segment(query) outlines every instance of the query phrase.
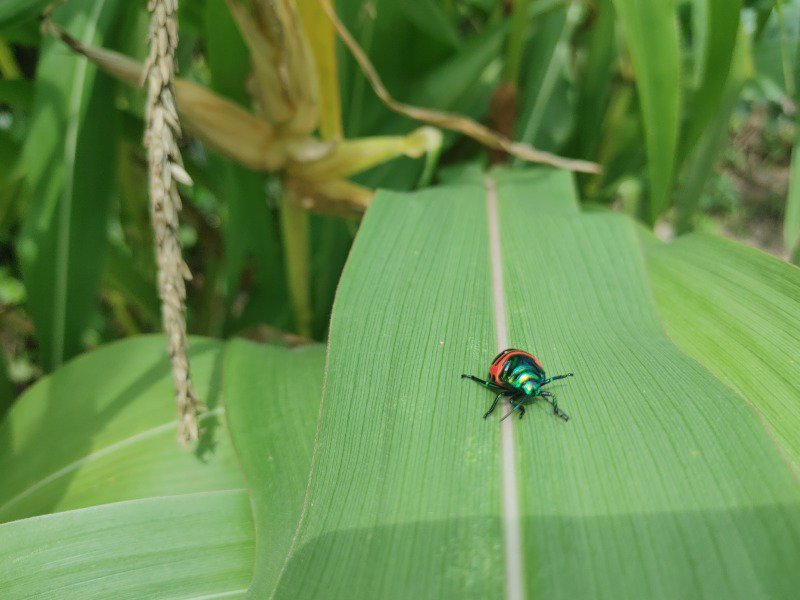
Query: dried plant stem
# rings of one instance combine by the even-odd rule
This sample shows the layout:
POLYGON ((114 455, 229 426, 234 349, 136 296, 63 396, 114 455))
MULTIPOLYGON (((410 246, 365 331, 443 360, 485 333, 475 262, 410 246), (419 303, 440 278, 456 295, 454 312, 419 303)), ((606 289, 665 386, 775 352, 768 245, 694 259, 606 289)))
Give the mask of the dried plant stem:
POLYGON ((527 144, 513 141, 470 119, 456 114, 413 106, 395 100, 384 86, 376 70, 360 46, 337 16, 330 0, 318 0, 320 5, 332 22, 338 34, 350 51, 376 94, 387 107, 400 114, 421 122, 458 132, 472 138, 490 148, 505 152, 522 160, 550 165, 558 168, 587 173, 598 173, 602 170, 598 164, 588 161, 564 158, 545 151, 538 150, 527 144))
POLYGON ((183 168, 177 141, 181 133, 176 109, 174 86, 175 72, 175 53, 178 43, 177 0, 149 0, 148 6, 151 16, 149 35, 149 55, 145 65, 147 94, 145 144, 148 151, 150 209, 156 249, 159 294, 162 305, 162 324, 167 340, 167 347, 171 361, 178 413, 178 439, 185 444, 199 436, 197 421, 198 403, 191 381, 187 353, 187 340, 185 316, 186 280, 192 277, 183 259, 179 233, 179 215, 181 203, 176 182, 191 184, 190 179, 183 168))

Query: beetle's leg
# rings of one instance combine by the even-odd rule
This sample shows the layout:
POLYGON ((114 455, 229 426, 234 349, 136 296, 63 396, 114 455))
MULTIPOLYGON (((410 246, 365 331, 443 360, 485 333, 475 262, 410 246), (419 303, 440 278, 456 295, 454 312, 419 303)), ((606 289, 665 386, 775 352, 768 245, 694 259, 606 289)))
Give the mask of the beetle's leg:
POLYGON ((521 414, 520 419, 524 414, 524 410, 523 406, 524 398, 523 396, 518 395, 510 398, 510 403, 512 407, 511 410, 504 415, 501 420, 502 421, 509 417, 513 412, 519 409, 521 410, 521 414), (517 401, 515 405, 515 400, 517 401))
POLYGON ((574 374, 570 372, 566 374, 550 377, 544 380, 540 385, 545 385, 557 380, 563 379, 565 378, 574 376, 574 374))
POLYGON ((555 395, 550 392, 546 391, 541 391, 540 395, 546 398, 552 404, 555 415, 561 418, 566 421, 568 421, 570 417, 562 410, 558 408, 557 400, 555 395))
POLYGON ((463 374, 462 373, 461 378, 465 378, 470 379, 493 391, 497 392, 501 392, 506 391, 506 389, 491 382, 486 380, 481 379, 473 375, 463 374))
POLYGON ((484 414, 483 418, 485 419, 493 412, 497 405, 499 400, 503 395, 504 397, 504 393, 500 392, 495 398, 491 406, 488 411, 484 414))

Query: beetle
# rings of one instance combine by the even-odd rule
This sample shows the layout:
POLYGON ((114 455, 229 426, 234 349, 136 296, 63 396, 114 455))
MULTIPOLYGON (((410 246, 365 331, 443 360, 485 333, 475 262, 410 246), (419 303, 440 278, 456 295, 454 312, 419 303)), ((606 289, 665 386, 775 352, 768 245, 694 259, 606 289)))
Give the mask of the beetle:
POLYGON ((489 369, 489 376, 487 381, 473 375, 462 374, 461 377, 473 380, 491 390, 498 393, 488 411, 484 415, 485 419, 495 410, 500 397, 508 397, 512 408, 500 421, 504 420, 515 411, 519 409, 519 419, 523 418, 525 413, 524 404, 532 403, 538 395, 552 403, 554 415, 566 421, 570 418, 563 410, 559 409, 555 395, 540 388, 554 381, 574 376, 572 372, 551 377, 547 377, 539 360, 531 354, 522 350, 510 348, 499 353, 492 362, 489 369))

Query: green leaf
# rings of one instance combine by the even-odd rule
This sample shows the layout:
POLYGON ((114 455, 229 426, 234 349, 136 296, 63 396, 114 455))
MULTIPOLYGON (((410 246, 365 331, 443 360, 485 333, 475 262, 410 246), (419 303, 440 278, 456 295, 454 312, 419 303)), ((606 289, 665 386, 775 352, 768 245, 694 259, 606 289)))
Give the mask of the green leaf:
POLYGON ((136 269, 132 256, 116 244, 109 244, 103 276, 103 284, 109 288, 120 292, 126 301, 133 305, 143 322, 154 330, 159 329, 161 320, 160 305, 154 279, 145 276, 136 269))
POLYGON ((747 42, 743 32, 736 47, 723 93, 716 99, 715 112, 706 121, 702 132, 698 132, 700 136, 681 165, 680 184, 675 196, 676 213, 675 222, 676 231, 680 234, 689 231, 692 227, 692 220, 709 177, 714 173, 714 167, 720 155, 727 147, 730 117, 739 99, 740 93, 748 78, 745 56, 747 42))
POLYGON ((245 487, 232 448, 225 433, 218 430, 223 410, 219 404, 221 356, 221 344, 208 340, 192 339, 190 356, 196 390, 212 410, 204 422, 211 448, 204 450, 201 461, 192 453, 178 450, 176 443, 176 421, 172 382, 165 340, 160 336, 147 336, 113 344, 77 359, 38 383, 23 394, 0 427, 0 470, 4 475, 0 485, 0 522, 108 503, 159 496, 204 492, 245 487), (47 440, 58 440, 57 453, 47 440))
POLYGON ((708 125, 718 113, 735 53, 741 8, 741 0, 693 0, 693 33, 694 65, 693 82, 695 90, 692 96, 692 112, 686 135, 685 145, 688 149, 692 148, 708 125))
POLYGON ((24 79, 9 80, 3 79, 0 82, 0 103, 9 105, 15 108, 25 110, 29 110, 32 103, 34 89, 31 81, 24 79))
POLYGON ((224 394, 229 400, 227 417, 240 462, 250 486, 256 533, 256 556, 254 577, 250 593, 252 597, 265 598, 271 593, 291 545, 303 504, 312 452, 321 391, 322 374, 325 354, 323 346, 310 346, 291 350, 257 345, 235 339, 227 347, 224 370, 224 394))
POLYGON ((209 162, 209 169, 216 193, 225 206, 223 225, 225 252, 226 300, 229 316, 226 326, 226 331, 235 332, 254 325, 268 323, 287 329, 291 322, 290 312, 287 308, 287 294, 284 267, 278 242, 278 233, 274 216, 269 206, 264 175, 249 170, 212 153, 209 162))
POLYGON ((79 358, 33 388, 16 405, 0 431, 0 491, 12 498, 45 480, 8 509, 37 515, 51 506, 63 512, 0 524, 0 580, 13 582, 12 596, 107 596, 109 587, 139 598, 163 584, 176 597, 245 593, 258 598, 683 598, 793 598, 800 581, 794 562, 800 550, 800 483, 788 455, 799 436, 795 349, 800 339, 800 283, 797 269, 730 242, 695 236, 664 246, 616 212, 580 212, 572 179, 561 171, 530 170, 462 178, 462 184, 410 194, 380 192, 361 225, 336 296, 321 389, 322 348, 274 349, 233 340, 223 350, 214 342, 194 341, 193 368, 205 398, 225 398, 226 421, 213 432, 218 443, 206 466, 165 440, 174 453, 148 452, 147 435, 118 443, 158 425, 151 413, 164 410, 163 433, 175 426, 167 361, 155 346, 161 338, 137 338, 79 358), (522 347, 538 355, 551 375, 572 371, 576 376, 551 386, 570 421, 557 420, 546 402, 531 403, 525 420, 480 419, 494 395, 460 376, 461 372, 483 376, 499 347, 522 347), (229 447, 229 431, 246 484, 234 465, 220 472, 214 465, 229 447), (256 538, 246 537, 242 486, 249 491, 256 538), (182 487, 175 505, 169 492, 173 476, 182 487), (94 493, 110 504, 94 506, 94 493), (189 558, 174 552, 180 542, 189 558))
POLYGON ((681 349, 738 392, 762 418, 796 471, 800 471, 800 382, 793 374, 798 370, 797 349, 800 345, 800 305, 800 270, 753 249, 719 238, 702 235, 689 235, 667 245, 647 238, 644 245, 649 274, 659 312, 668 335, 681 349))
POLYGON ((784 220, 783 233, 785 244, 790 253, 796 254, 798 249, 798 242, 800 239, 800 137, 799 135, 792 149, 792 155, 789 188, 787 196, 784 220))
POLYGON ((248 587, 253 555, 253 532, 245 484, 223 423, 224 408, 220 405, 221 345, 209 340, 193 339, 190 354, 196 388, 211 410, 203 420, 204 436, 195 454, 177 446, 172 380, 164 338, 154 335, 113 344, 79 358, 45 378, 21 396, 0 427, 0 471, 0 523, 0 574, 5 594, 16 598, 41 596, 86 598, 108 595, 137 597, 175 595, 183 597, 225 592, 248 587))
MULTIPOLYGON (((29 298, 28 307, 35 323, 41 362, 48 370, 56 367, 82 349, 81 338, 95 310, 104 251, 108 207, 113 189, 116 123, 112 81, 56 40, 48 38, 43 43, 37 70, 36 95, 30 128, 22 158, 22 164, 30 193, 27 212, 17 249, 29 298)), ((86 44, 101 45, 121 4, 118 0, 77 0, 62 7, 56 14, 66 29, 86 44)))
POLYGON ((636 74, 636 83, 639 94, 647 148, 650 200, 647 217, 651 223, 667 208, 670 198, 679 130, 681 90, 680 78, 681 64, 678 26, 673 0, 653 1, 631 0, 614 0, 614 5, 629 48, 636 74))
POLYGON ((322 215, 316 215, 312 217, 311 256, 311 266, 312 302, 314 319, 312 323, 312 332, 314 339, 326 340, 334 298, 340 277, 352 243, 358 223, 348 220, 322 215))
POLYGON ((596 12, 594 24, 587 35, 585 46, 586 62, 577 83, 577 94, 575 116, 575 142, 579 156, 590 159, 595 159, 601 143, 603 117, 606 111, 609 99, 613 75, 612 70, 616 56, 615 15, 612 0, 600 0, 595 8, 596 12))
POLYGON ((418 0, 414 3, 400 2, 396 3, 408 21, 414 24, 419 30, 435 40, 444 42, 456 49, 460 46, 460 41, 458 30, 441 5, 433 0, 418 0))
POLYGON ((475 597, 499 599, 518 586, 531 597, 790 597, 800 580, 792 562, 800 549, 800 487, 756 415, 742 398, 671 342, 657 317, 633 224, 618 214, 579 214, 569 179, 559 172, 536 171, 499 177, 499 209, 495 212, 483 186, 469 184, 414 194, 379 193, 363 222, 341 282, 334 309, 315 457, 297 538, 278 584, 275 598, 475 597), (537 354, 552 374, 574 370, 576 377, 552 387, 572 421, 556 420, 544 403, 529 407, 526 420, 480 419, 493 394, 459 377, 460 372, 484 375, 491 358, 504 346, 525 348, 537 354), (497 217, 497 236, 491 235, 487 212, 497 217))
POLYGON ((240 596, 245 593, 253 552, 252 530, 249 521, 248 494, 243 490, 219 491, 123 502, 29 519, 0 526, 0 578, 10 598, 42 597, 85 598, 106 596, 139 598, 240 596))
MULTIPOLYGON (((525 101, 521 109, 517 127, 519 140, 545 150, 554 150, 553 145, 545 144, 542 135, 542 127, 549 124, 551 128, 560 126, 563 130, 570 114, 562 115, 554 119, 548 117, 547 110, 569 108, 565 95, 559 96, 557 92, 564 89, 565 79, 571 58, 570 53, 570 42, 584 10, 580 4, 572 4, 567 7, 553 12, 543 17, 540 27, 541 34, 535 37, 530 50, 529 70, 526 74, 523 97, 525 101)), ((514 160, 515 164, 523 164, 518 160, 514 160)))
POLYGON ((23 21, 35 18, 52 1, 48 0, 5 0, 0 6, 0 28, 5 28, 16 24, 23 21))
POLYGON ((249 52, 224 0, 207 0, 205 6, 205 28, 206 52, 211 78, 211 88, 247 107, 251 104, 246 88, 247 79, 250 74, 249 52))
POLYGON ((147 336, 113 344, 76 359, 36 384, 19 399, 0 427, 0 580, 5 594, 15 598, 35 596, 84 598, 108 595, 136 597, 191 597, 245 593, 253 573, 254 547, 258 547, 256 573, 279 569, 292 538, 305 492, 321 388, 324 347, 318 346, 289 350, 233 340, 227 348, 214 341, 192 338, 190 357, 196 390, 210 408, 202 419, 203 435, 194 453, 178 447, 171 375, 163 336, 147 336))

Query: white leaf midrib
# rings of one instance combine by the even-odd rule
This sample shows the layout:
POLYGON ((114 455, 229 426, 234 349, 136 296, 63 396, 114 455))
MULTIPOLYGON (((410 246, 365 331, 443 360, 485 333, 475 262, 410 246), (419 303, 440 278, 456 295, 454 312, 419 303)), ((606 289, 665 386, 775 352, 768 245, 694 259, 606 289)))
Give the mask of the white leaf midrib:
MULTIPOLYGON (((502 488, 503 526, 505 557, 506 596, 507 600, 523 600, 524 596, 522 553, 522 538, 514 440, 513 419, 505 419, 501 423, 502 488)), ((497 351, 499 352, 508 347, 507 321, 505 309, 505 295, 503 283, 503 266, 500 242, 499 215, 497 192, 494 181, 488 175, 485 180, 486 189, 489 238, 489 247, 492 287, 493 311, 495 324, 497 351)))

